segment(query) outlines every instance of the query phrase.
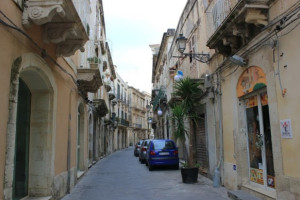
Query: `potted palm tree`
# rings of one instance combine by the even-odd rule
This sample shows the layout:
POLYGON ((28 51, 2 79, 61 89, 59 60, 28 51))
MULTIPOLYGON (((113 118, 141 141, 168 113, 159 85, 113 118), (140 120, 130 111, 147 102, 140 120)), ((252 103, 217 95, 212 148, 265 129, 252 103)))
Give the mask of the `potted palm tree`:
POLYGON ((193 183, 197 182, 198 177, 199 165, 195 162, 196 148, 196 137, 195 130, 197 115, 197 109, 199 102, 199 98, 203 93, 200 87, 200 83, 193 80, 189 78, 185 78, 175 83, 174 91, 174 95, 178 97, 179 101, 175 102, 172 106, 172 117, 175 121, 176 129, 174 134, 176 139, 179 139, 182 143, 183 150, 184 154, 185 164, 181 169, 182 179, 184 183, 193 183), (190 140, 190 152, 188 156, 185 154, 187 154, 184 147, 187 136, 194 136, 190 140), (185 121, 189 121, 191 131, 189 133, 185 127, 185 121))

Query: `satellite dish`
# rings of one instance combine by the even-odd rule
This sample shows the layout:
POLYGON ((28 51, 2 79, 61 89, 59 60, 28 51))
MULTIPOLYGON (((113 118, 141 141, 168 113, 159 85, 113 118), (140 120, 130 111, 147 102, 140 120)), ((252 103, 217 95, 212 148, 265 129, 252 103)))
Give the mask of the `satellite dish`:
POLYGON ((233 55, 233 56, 229 58, 231 62, 237 65, 242 66, 244 66, 248 63, 243 58, 237 55, 233 55))

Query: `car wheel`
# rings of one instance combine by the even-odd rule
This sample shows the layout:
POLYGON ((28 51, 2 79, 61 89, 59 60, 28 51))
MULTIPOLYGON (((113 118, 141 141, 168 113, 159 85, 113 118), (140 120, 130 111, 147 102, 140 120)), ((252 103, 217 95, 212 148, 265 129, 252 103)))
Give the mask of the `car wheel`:
POLYGON ((148 165, 149 171, 152 171, 153 170, 153 166, 149 164, 148 165))
POLYGON ((176 170, 179 170, 179 164, 178 164, 174 166, 175 171, 176 170))
POLYGON ((148 166, 148 162, 146 160, 145 162, 146 166, 148 166))

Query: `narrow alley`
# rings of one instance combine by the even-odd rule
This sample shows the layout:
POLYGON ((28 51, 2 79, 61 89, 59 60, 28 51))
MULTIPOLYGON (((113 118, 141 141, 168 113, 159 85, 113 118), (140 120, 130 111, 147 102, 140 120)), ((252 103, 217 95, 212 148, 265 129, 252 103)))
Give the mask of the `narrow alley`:
POLYGON ((177 200, 181 199, 198 200, 219 200, 228 199, 227 195, 227 191, 224 187, 218 188, 212 188, 212 181, 202 176, 199 176, 197 184, 183 184, 181 178, 180 171, 168 168, 157 168, 153 171, 150 172, 145 164, 140 164, 137 157, 133 156, 133 148, 128 148, 121 151, 116 152, 105 158, 97 162, 83 177, 75 187, 70 194, 65 196, 62 200, 81 200, 85 199, 90 200, 98 200, 102 199, 109 200, 133 200, 137 199, 150 200, 177 200))

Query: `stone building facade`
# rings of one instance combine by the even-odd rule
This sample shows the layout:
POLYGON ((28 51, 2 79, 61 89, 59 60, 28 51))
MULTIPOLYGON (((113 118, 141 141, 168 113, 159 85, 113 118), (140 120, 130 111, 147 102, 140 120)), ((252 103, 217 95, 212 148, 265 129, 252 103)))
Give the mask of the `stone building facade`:
POLYGON ((37 1, 5 0, 0 2, 0 24, 1 43, 3 50, 0 54, 2 83, 0 87, 2 94, 0 98, 1 113, 0 134, 0 199, 21 199, 25 197, 46 197, 54 199, 59 199, 73 188, 80 176, 98 159, 112 152, 112 134, 115 130, 110 114, 114 94, 110 92, 116 77, 115 71, 106 38, 102 0, 92 1, 85 0, 79 1, 37 1))
POLYGON ((117 78, 115 82, 115 86, 116 98, 114 101, 115 106, 114 109, 115 114, 117 122, 117 127, 118 127, 115 134, 116 139, 115 140, 115 150, 116 150, 129 147, 129 138, 128 140, 129 134, 129 127, 130 123, 129 122, 129 111, 128 90, 128 86, 127 82, 124 81, 121 76, 117 73, 117 78))
MULTIPOLYGON (((179 20, 170 48, 165 48, 166 39, 163 39, 153 58, 153 71, 152 78, 153 86, 152 99, 157 98, 154 94, 162 85, 165 89, 167 107, 172 98, 172 89, 167 87, 167 81, 173 81, 170 75, 180 70, 184 75, 200 81, 205 95, 200 102, 202 106, 199 116, 203 119, 199 136, 202 141, 201 146, 206 148, 207 165, 201 170, 209 177, 213 177, 215 169, 220 170, 221 176, 221 184, 230 189, 247 191, 263 199, 299 199, 300 184, 299 165, 300 160, 296 153, 300 140, 298 136, 299 112, 298 106, 299 96, 295 86, 299 71, 297 67, 299 47, 297 36, 299 32, 299 13, 300 5, 299 1, 267 0, 258 1, 242 0, 188 0, 179 20), (184 53, 209 54, 209 59, 197 61, 186 56, 177 51, 176 41, 180 33, 187 38, 187 47, 184 53)), ((164 113, 170 112, 165 108, 164 113)))
POLYGON ((143 139, 150 139, 151 132, 151 128, 147 128, 151 126, 149 125, 148 127, 147 115, 151 115, 151 109, 150 107, 148 111, 147 109, 147 105, 150 105, 150 99, 151 99, 149 94, 145 92, 141 92, 141 91, 129 85, 128 90, 129 112, 129 121, 130 125, 129 134, 129 142, 130 144, 134 144, 140 140, 143 139))

